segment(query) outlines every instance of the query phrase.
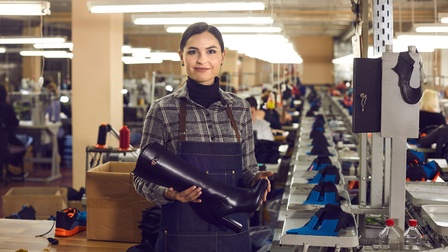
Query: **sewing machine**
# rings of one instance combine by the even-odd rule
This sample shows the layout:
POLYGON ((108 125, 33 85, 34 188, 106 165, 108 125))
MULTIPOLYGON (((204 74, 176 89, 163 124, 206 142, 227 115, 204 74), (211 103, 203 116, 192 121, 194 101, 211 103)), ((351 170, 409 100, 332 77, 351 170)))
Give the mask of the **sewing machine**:
POLYGON ((37 126, 39 125, 43 125, 46 123, 45 118, 45 111, 50 104, 53 98, 50 94, 41 92, 30 92, 11 92, 8 94, 10 101, 21 120, 26 121, 32 121, 32 124, 37 126))

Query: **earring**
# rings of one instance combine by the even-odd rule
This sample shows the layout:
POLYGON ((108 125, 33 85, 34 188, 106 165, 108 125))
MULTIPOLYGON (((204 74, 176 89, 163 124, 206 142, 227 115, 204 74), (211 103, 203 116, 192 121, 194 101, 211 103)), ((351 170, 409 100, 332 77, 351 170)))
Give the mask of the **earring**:
POLYGON ((184 66, 185 66, 183 62, 181 65, 184 66))

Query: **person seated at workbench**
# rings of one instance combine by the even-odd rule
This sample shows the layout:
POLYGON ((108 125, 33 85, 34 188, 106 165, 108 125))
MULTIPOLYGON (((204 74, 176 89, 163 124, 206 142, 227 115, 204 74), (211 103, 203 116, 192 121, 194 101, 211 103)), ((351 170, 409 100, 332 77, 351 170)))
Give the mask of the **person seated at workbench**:
POLYGON ((436 144, 436 148, 435 153, 428 153, 427 157, 432 158, 442 158, 447 159, 448 157, 448 126, 446 125, 440 125, 439 127, 433 130, 426 135, 420 138, 419 142, 419 146, 423 148, 432 148, 433 144, 436 144))
POLYGON ((246 98, 246 101, 248 101, 251 107, 252 121, 253 125, 253 129, 256 133, 256 140, 263 140, 274 141, 274 136, 272 130, 270 126, 270 123, 263 118, 263 114, 258 108, 258 103, 255 97, 251 96, 246 98))
POLYGON ((419 132, 421 133, 429 127, 433 129, 437 128, 437 126, 442 125, 446 125, 446 121, 445 117, 441 112, 439 101, 439 94, 437 91, 430 89, 424 89, 420 103, 419 120, 419 132))
POLYGON ((270 127, 274 130, 274 135, 278 134, 279 135, 283 135, 282 125, 292 124, 292 116, 286 112, 285 108, 282 105, 282 103, 277 103, 277 93, 269 90, 266 90, 261 97, 262 103, 260 106, 260 110, 264 111, 264 119, 270 123, 270 127))

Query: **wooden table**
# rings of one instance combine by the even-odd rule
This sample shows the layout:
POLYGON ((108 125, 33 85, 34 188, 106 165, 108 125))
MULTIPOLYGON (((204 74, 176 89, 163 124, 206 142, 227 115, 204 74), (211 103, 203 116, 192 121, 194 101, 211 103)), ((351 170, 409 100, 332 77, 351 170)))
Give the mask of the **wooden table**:
POLYGON ((54 227, 52 228, 54 221, 44 220, 27 220, 5 219, 0 219, 0 252, 13 252, 22 249, 27 250, 30 252, 43 252, 41 251, 61 252, 124 252, 132 246, 137 245, 132 243, 86 240, 86 230, 75 235, 68 237, 54 237, 54 227), (59 241, 59 245, 50 245, 47 239, 49 237, 55 238, 59 241), (43 237, 36 237, 34 236, 43 234, 49 231, 51 229, 53 230, 43 237))

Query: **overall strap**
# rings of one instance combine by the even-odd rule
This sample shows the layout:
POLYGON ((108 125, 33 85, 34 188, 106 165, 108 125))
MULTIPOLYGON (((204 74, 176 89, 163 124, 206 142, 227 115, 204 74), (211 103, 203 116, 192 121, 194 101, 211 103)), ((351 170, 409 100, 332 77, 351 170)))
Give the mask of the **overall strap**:
POLYGON ((229 104, 227 104, 226 107, 226 111, 228 115, 229 119, 230 117, 231 124, 236 134, 237 139, 239 143, 241 143, 241 139, 239 131, 237 127, 236 122, 234 118, 233 114, 229 106, 229 104))
POLYGON ((180 105, 179 124, 179 142, 183 142, 186 141, 186 100, 185 98, 181 98, 180 101, 180 105))
MULTIPOLYGON (((180 105, 179 124, 179 142, 183 142, 186 141, 186 100, 187 99, 184 98, 180 99, 180 105)), ((239 132, 232 112, 228 104, 226 106, 226 111, 231 122, 232 127, 235 131, 238 142, 241 143, 241 137, 239 132)))

